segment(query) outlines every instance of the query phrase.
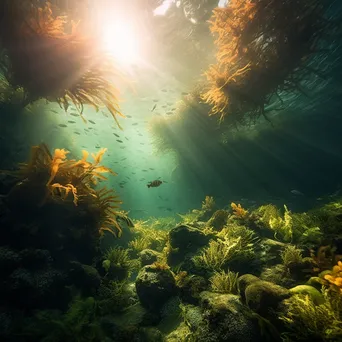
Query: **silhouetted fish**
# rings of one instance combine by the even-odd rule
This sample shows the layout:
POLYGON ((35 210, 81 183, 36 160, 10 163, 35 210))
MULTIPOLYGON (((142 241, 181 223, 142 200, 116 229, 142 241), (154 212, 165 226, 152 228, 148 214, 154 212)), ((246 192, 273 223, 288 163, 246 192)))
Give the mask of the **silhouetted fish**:
POLYGON ((156 180, 149 182, 147 185, 148 188, 153 187, 159 187, 163 182, 160 180, 156 180))

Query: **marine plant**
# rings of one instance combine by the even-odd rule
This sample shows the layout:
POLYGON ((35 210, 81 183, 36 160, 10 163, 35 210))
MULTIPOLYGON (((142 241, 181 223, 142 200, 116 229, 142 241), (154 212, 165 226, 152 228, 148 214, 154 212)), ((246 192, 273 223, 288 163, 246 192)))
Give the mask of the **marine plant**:
MULTIPOLYGON (((116 219, 118 206, 121 202, 113 190, 104 187, 98 190, 95 187, 99 180, 108 180, 102 173, 108 173, 116 175, 114 171, 100 164, 107 149, 103 148, 96 154, 92 154, 93 162, 86 161, 90 153, 84 150, 82 152, 83 156, 81 160, 69 159, 66 157, 69 152, 64 149, 55 149, 54 154, 51 154, 46 144, 43 143, 37 146, 33 146, 31 150, 31 156, 29 162, 19 164, 19 169, 10 173, 24 182, 31 188, 40 189, 42 193, 39 206, 43 206, 48 200, 68 202, 71 198, 75 206, 79 206, 88 205, 89 209, 98 217, 99 231, 102 235, 106 230, 116 236, 121 236, 122 230, 116 219)), ((8 195, 15 194, 16 187, 14 187, 8 195)))
POLYGON ((227 272, 223 271, 219 272, 215 272, 211 278, 209 279, 211 286, 212 291, 222 293, 238 294, 238 284, 237 280, 239 276, 239 274, 228 270, 227 272))
POLYGON ((99 315, 97 303, 93 297, 89 297, 85 299, 76 298, 71 305, 68 311, 64 314, 54 311, 40 311, 25 325, 22 333, 19 334, 35 340, 51 342, 64 340, 73 342, 102 341, 105 337, 99 321, 99 315))
POLYGON ((120 312, 130 304, 128 299, 129 295, 126 290, 128 284, 126 280, 121 281, 113 280, 103 280, 98 290, 97 294, 97 298, 98 308, 101 314, 102 315, 106 315, 120 312))
POLYGON ((334 266, 329 274, 325 274, 323 278, 327 281, 329 286, 332 290, 336 291, 342 295, 342 262, 340 261, 338 261, 337 265, 334 266))
POLYGON ((286 331, 283 335, 291 341, 307 341, 311 340, 324 341, 339 341, 342 337, 342 318, 341 316, 342 300, 341 296, 332 296, 326 292, 323 292, 326 301, 322 304, 316 305, 309 295, 296 294, 284 301, 287 310, 279 315, 280 320, 284 323, 286 331))
POLYGON ((201 209, 205 211, 213 211, 213 210, 215 206, 215 201, 213 196, 206 196, 204 200, 202 202, 202 207, 201 209))
POLYGON ((95 37, 85 36, 74 22, 70 22, 66 16, 55 16, 49 3, 45 1, 43 6, 37 1, 26 0, 22 1, 14 0, 4 0, 1 10, 2 23, 1 21, 0 38, 1 44, 5 51, 4 57, 1 61, 1 67, 10 85, 16 88, 20 87, 24 91, 23 106, 42 98, 51 101, 55 101, 66 110, 72 102, 82 116, 84 105, 91 105, 98 111, 101 106, 106 106, 120 128, 117 116, 125 116, 119 111, 118 98, 118 90, 113 82, 120 74, 111 56, 105 53, 95 37), (71 24, 71 32, 67 32, 66 27, 71 24), (23 59, 27 63, 22 63, 23 59))
POLYGON ((109 279, 113 280, 116 279, 125 279, 129 277, 132 269, 132 264, 129 255, 129 250, 119 247, 112 247, 106 251, 104 255, 104 259, 102 263, 103 268, 104 268, 109 279))
POLYGON ((296 264, 300 264, 303 261, 302 250, 298 249, 297 247, 293 245, 290 245, 286 247, 281 253, 282 264, 287 268, 292 265, 296 264))
POLYGON ((248 211, 242 208, 241 204, 235 204, 233 201, 231 204, 231 207, 233 211, 234 216, 238 218, 245 218, 248 213, 248 211))
POLYGON ((209 83, 207 91, 202 95, 203 100, 212 106, 211 113, 219 116, 220 122, 225 118, 229 118, 232 124, 248 124, 263 115, 268 121, 265 110, 265 105, 275 99, 281 103, 280 91, 297 92, 305 93, 300 84, 312 74, 321 74, 311 67, 308 62, 322 40, 327 38, 326 34, 328 29, 336 33, 338 26, 338 21, 330 20, 326 16, 329 6, 323 2, 316 0, 310 1, 298 0, 294 9, 291 2, 264 0, 258 1, 232 0, 223 8, 215 8, 210 22, 210 30, 216 37, 215 44, 217 48, 216 64, 209 67, 205 75, 209 83))
POLYGON ((227 266, 228 262, 241 256, 240 242, 240 238, 236 238, 225 241, 220 239, 216 241, 217 240, 211 240, 208 247, 204 248, 200 254, 193 257, 192 259, 194 263, 197 267, 201 267, 206 268, 212 271, 220 271, 227 266))
POLYGON ((200 215, 201 215, 201 211, 195 209, 183 214, 178 214, 180 213, 176 214, 181 217, 181 222, 185 224, 189 224, 197 221, 200 215))

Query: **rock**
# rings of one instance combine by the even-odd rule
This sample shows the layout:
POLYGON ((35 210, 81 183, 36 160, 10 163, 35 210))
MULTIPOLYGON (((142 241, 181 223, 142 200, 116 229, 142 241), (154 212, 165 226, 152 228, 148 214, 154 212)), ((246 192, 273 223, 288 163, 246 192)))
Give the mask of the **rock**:
POLYGON ((191 227, 188 225, 180 225, 170 230, 169 235, 170 246, 167 257, 169 265, 174 266, 184 261, 187 257, 189 258, 201 247, 205 246, 210 240, 210 236, 205 234, 200 230, 196 228, 191 227))
POLYGON ((94 267, 87 265, 82 264, 76 261, 70 263, 71 267, 69 272, 69 276, 71 283, 77 287, 82 290, 82 292, 85 296, 89 296, 95 294, 96 290, 100 287, 101 283, 101 278, 98 272, 94 267))
POLYGON ((185 250, 190 251, 194 251, 203 246, 207 244, 210 238, 204 234, 201 230, 191 227, 187 225, 179 225, 171 230, 169 233, 169 238, 171 246, 174 249, 185 250))
POLYGON ((259 342, 263 341, 257 322, 253 320, 248 308, 247 308, 239 301, 239 297, 231 294, 220 294, 205 291, 201 295, 201 304, 203 319, 203 323, 200 322, 200 318, 195 310, 188 313, 192 315, 191 321, 188 317, 187 320, 195 330, 193 332, 195 342, 222 342, 226 341, 233 342, 259 342))
POLYGON ((137 294, 142 305, 146 308, 152 311, 158 311, 165 303, 169 298, 176 294, 177 291, 174 278, 172 273, 169 268, 156 267, 155 264, 144 266, 139 272, 136 281, 136 288, 137 294))
POLYGON ((157 261, 159 253, 151 249, 144 249, 139 253, 141 264, 142 266, 149 265, 150 265, 157 261))
POLYGON ((184 279, 184 280, 181 285, 180 290, 180 296, 183 302, 191 304, 198 304, 200 295, 200 293, 208 289, 208 282, 204 277, 198 276, 193 276, 189 277, 189 276, 184 279))
POLYGON ((306 294, 310 296, 310 297, 316 305, 324 304, 325 300, 321 292, 314 287, 309 285, 299 285, 290 289, 289 292, 292 294, 306 294))
POLYGON ((229 212, 221 209, 222 210, 219 210, 215 211, 211 218, 209 220, 207 224, 208 226, 213 227, 214 230, 219 231, 224 227, 228 220, 229 214, 229 212))
POLYGON ((259 280, 260 281, 255 281, 246 287, 245 292, 245 300, 247 305, 255 312, 259 314, 264 317, 267 317, 271 308, 273 309, 277 309, 279 303, 283 300, 290 297, 290 293, 287 289, 280 286, 267 281, 259 280))
POLYGON ((259 281, 261 280, 257 277, 251 274, 245 274, 241 276, 240 276, 237 281, 238 283, 238 290, 243 302, 245 302, 245 290, 247 287, 248 286, 254 282, 259 281))

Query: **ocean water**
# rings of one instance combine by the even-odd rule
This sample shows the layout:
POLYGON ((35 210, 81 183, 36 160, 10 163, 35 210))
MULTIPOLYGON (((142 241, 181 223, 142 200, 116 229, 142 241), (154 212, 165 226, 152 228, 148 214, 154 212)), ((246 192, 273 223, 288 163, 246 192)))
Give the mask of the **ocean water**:
MULTIPOLYGON (((119 128, 104 105, 98 111, 85 103, 81 119, 72 103, 66 111, 51 99, 55 94, 40 95, 26 107, 9 93, 29 86, 31 83, 18 76, 32 61, 11 73, 17 77, 7 78, 17 48, 23 42, 13 33, 11 45, 5 33, 0 33, 1 63, 5 66, 1 82, 1 227, 6 231, 0 244, 0 272, 4 272, 0 289, 5 298, 0 300, 1 341, 342 341, 342 310, 331 307, 332 298, 338 303, 342 299, 333 297, 323 299, 328 290, 340 296, 342 271, 332 267, 341 259, 340 227, 342 153, 341 123, 341 6, 338 1, 50 1, 53 16, 66 15, 74 21, 80 20, 79 30, 85 34, 96 32, 96 46, 112 56, 112 61, 122 76, 109 79, 118 91, 119 107, 124 117, 118 116, 119 128), (241 15, 252 10, 249 20, 253 23, 255 6, 263 17, 261 2, 283 14, 284 22, 296 23, 294 34, 301 24, 307 29, 302 44, 317 33, 317 38, 313 39, 312 52, 304 53, 300 45, 294 47, 285 44, 278 52, 289 53, 289 65, 281 55, 274 59, 288 72, 284 79, 273 79, 269 69, 257 75, 258 80, 246 78, 242 92, 230 92, 229 104, 240 101, 220 123, 220 114, 210 115, 211 106, 201 97, 210 84, 204 73, 217 62, 218 36, 210 32, 213 9, 230 9, 241 15), (82 160, 82 149, 95 154, 107 148, 100 163, 116 173, 92 187, 96 191, 104 186, 123 202, 114 210, 123 210, 136 228, 120 218, 117 221, 123 236, 114 236, 107 231, 101 238, 91 227, 99 226, 101 217, 93 214, 93 206, 73 206, 71 193, 54 207, 54 202, 42 202, 35 207, 35 193, 38 195, 42 188, 29 184, 29 192, 20 190, 21 183, 30 184, 30 178, 12 177, 20 162, 28 162, 32 146, 45 143, 52 155, 55 149, 67 149, 68 159, 82 160), (247 294, 218 286, 215 288, 212 276, 232 270, 241 276, 252 274, 270 283, 259 285, 261 295, 288 301, 290 290, 298 285, 312 286, 321 298, 309 308, 332 313, 326 325, 309 334, 311 318, 294 314, 296 302, 274 306, 247 294), (224 244, 231 246, 243 240, 242 227, 249 229, 253 237, 242 247, 248 250, 253 244, 252 257, 202 265, 207 247, 218 253, 224 244), (267 119, 262 115, 249 121, 248 111, 242 111, 247 102, 256 106, 254 99, 267 82, 278 85, 261 100, 267 119), (300 18, 297 21, 286 10, 303 5, 309 11, 322 5, 322 17, 316 26, 300 18), (152 273, 161 275, 150 283, 161 282, 154 296, 144 282, 152 273), (266 220, 260 207, 271 203, 279 212, 266 220), (259 335, 253 320, 265 323, 266 335, 259 335), (285 251, 301 256, 286 264, 285 251), (298 65, 290 65, 291 55, 301 54, 298 65), (234 113, 244 113, 243 124, 234 121, 234 113), (298 334, 298 325, 302 324, 309 333, 298 334), (285 320, 274 319, 263 306, 285 320), (206 208, 206 196, 216 202, 206 208), (157 186, 146 186, 156 180, 162 181, 157 186), (45 310, 59 310, 56 317, 45 310), (83 322, 75 333, 75 322, 83 322), (23 322, 29 326, 22 330, 18 327, 23 322), (63 329, 51 323, 63 322, 63 329), (320 272, 330 271, 331 279, 320 272), (284 273, 274 270, 280 264, 284 273), (295 89, 288 86, 294 79, 295 89), (266 275, 273 268, 273 276, 266 275)), ((13 23, 5 19, 11 6, 19 6, 17 2, 3 1, 0 14, 2 32, 13 23)), ((237 35, 249 30, 248 22, 230 19, 237 35)), ((49 64, 42 53, 42 68, 48 77, 49 64)), ((79 77, 80 70, 63 81, 70 84, 79 77)), ((45 5, 45 1, 26 1, 33 8, 45 5)), ((269 33, 254 38, 252 46, 269 33)), ((63 67, 51 62, 51 71, 63 67)), ((226 286, 232 278, 220 278, 226 286)), ((270 36, 270 44, 281 36, 270 36)), ((270 30, 277 20, 270 20, 270 30)))

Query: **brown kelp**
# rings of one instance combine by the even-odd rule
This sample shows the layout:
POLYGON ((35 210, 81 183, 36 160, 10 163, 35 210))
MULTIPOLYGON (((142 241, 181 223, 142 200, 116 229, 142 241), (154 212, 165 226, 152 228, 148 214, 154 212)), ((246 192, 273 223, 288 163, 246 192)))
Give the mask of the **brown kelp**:
POLYGON ((120 74, 112 58, 101 49, 98 39, 83 34, 76 23, 70 22, 66 16, 55 16, 48 1, 41 8, 38 1, 3 1, 0 10, 2 19, 0 30, 0 42, 4 52, 1 59, 1 68, 10 85, 24 90, 23 102, 24 106, 42 98, 51 101, 55 101, 66 111, 70 103, 74 104, 82 115, 84 105, 91 105, 97 110, 102 106, 106 106, 119 126, 117 116, 125 116, 119 111, 118 98, 118 91, 113 82, 120 74))
POLYGON ((225 118, 229 118, 233 124, 245 124, 255 120, 261 116, 267 118, 265 112, 265 106, 275 99, 282 103, 279 93, 283 91, 290 92, 297 91, 305 93, 301 84, 312 74, 321 75, 320 71, 313 68, 310 62, 315 53, 328 50, 322 48, 321 43, 328 37, 333 37, 339 26, 337 21, 327 18, 326 14, 329 4, 319 0, 278 1, 270 0, 253 1, 249 0, 231 0, 225 8, 216 8, 210 21, 210 30, 216 37, 215 44, 217 48, 217 63, 207 70, 206 75, 209 85, 208 90, 202 96, 203 100, 212 106, 211 113, 219 115, 221 121, 225 118))
POLYGON ((100 164, 106 149, 102 149, 96 154, 92 154, 94 161, 92 162, 87 161, 89 153, 84 150, 82 159, 78 160, 72 159, 66 159, 69 152, 64 149, 55 149, 53 156, 45 143, 31 148, 31 157, 28 163, 21 163, 18 170, 12 174, 21 180, 8 194, 10 200, 12 196, 16 199, 18 191, 31 191, 33 188, 38 195, 37 202, 38 206, 42 206, 49 201, 72 201, 76 205, 87 204, 98 217, 100 233, 107 231, 115 235, 121 235, 121 228, 116 219, 118 206, 121 202, 113 191, 104 187, 98 190, 94 188, 98 181, 107 179, 102 173, 109 173, 116 176, 114 171, 100 164))

